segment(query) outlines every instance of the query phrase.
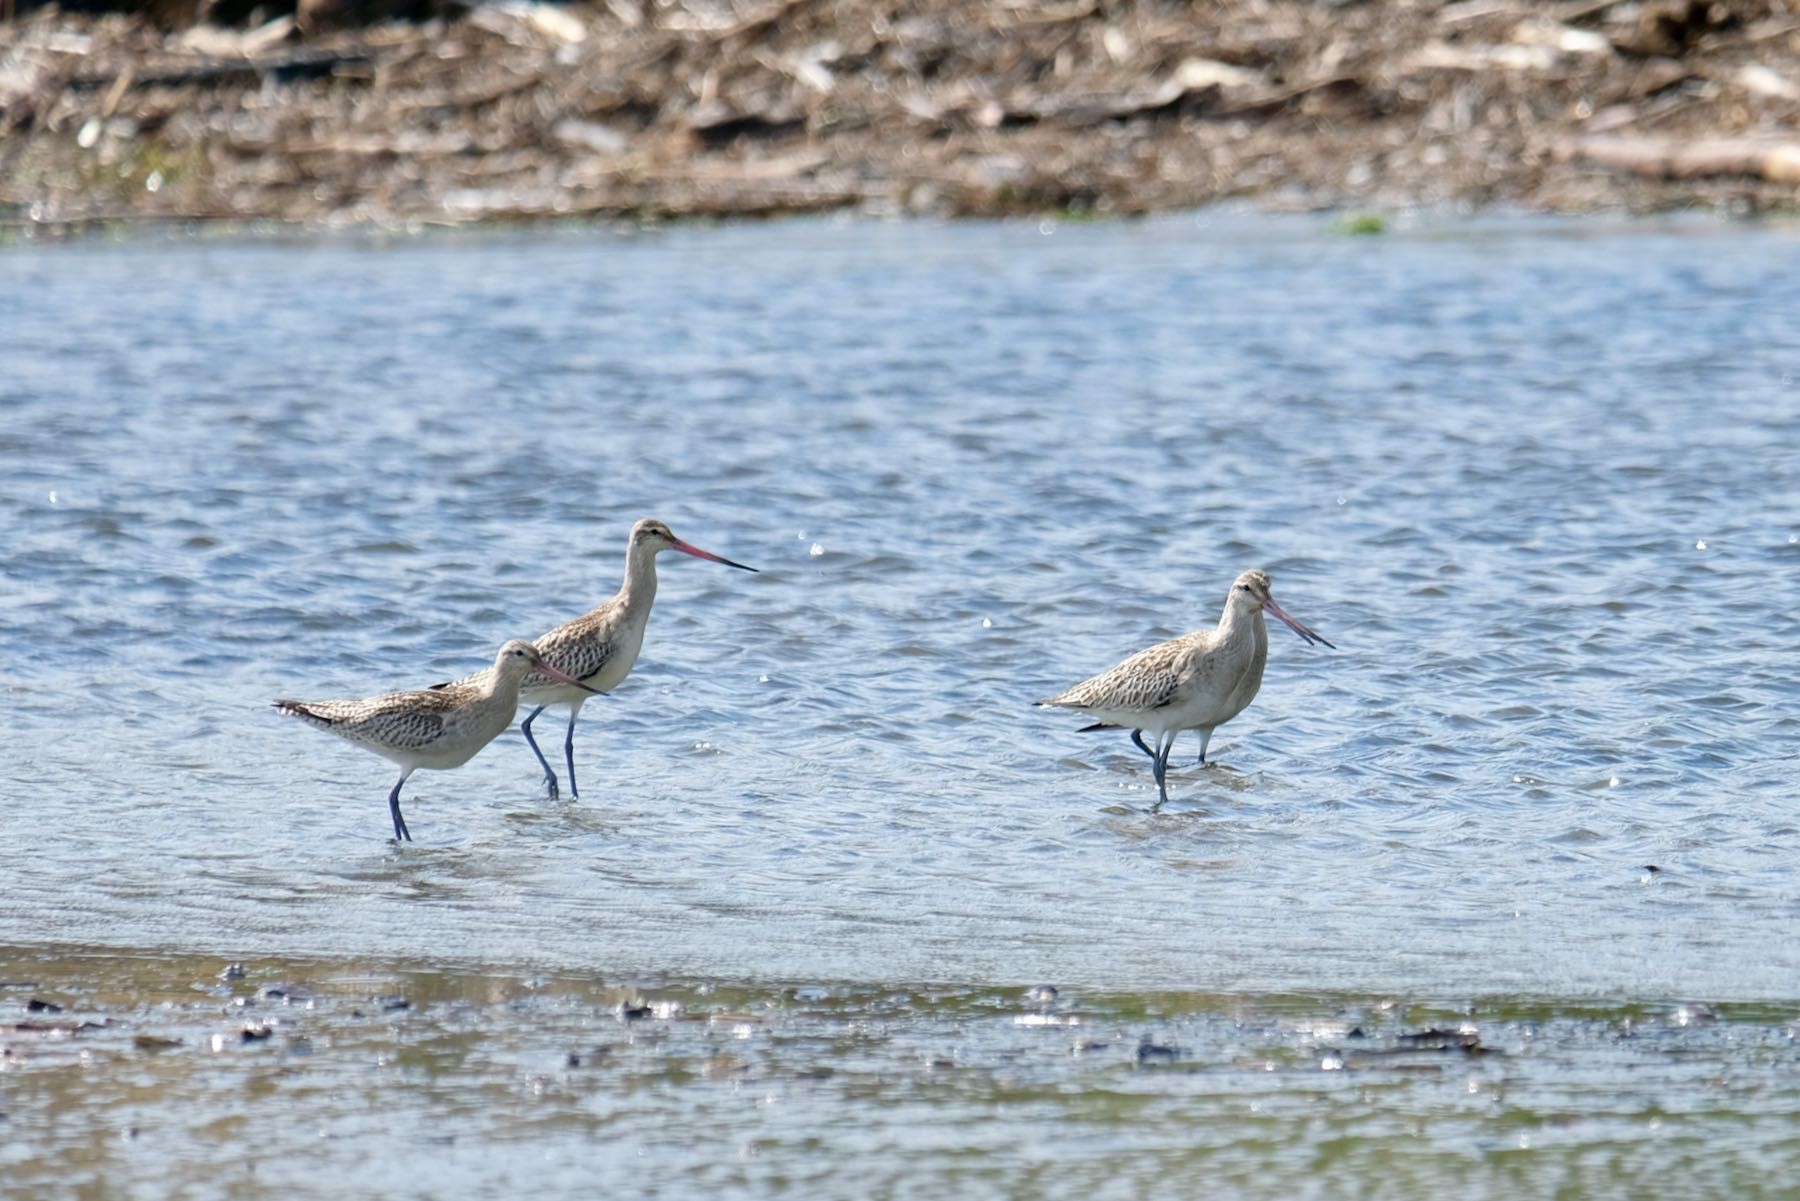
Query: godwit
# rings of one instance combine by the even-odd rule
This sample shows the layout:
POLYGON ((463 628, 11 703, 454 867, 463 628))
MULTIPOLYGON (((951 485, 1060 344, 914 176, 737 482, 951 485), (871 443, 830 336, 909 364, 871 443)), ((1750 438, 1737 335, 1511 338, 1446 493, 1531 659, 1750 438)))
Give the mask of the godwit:
POLYGON ((679 540, 663 522, 648 518, 635 523, 629 536, 624 580, 618 594, 595 609, 544 634, 535 642, 547 665, 556 668, 578 683, 558 683, 541 672, 527 676, 521 691, 521 704, 534 707, 522 724, 525 737, 542 768, 549 797, 559 796, 558 780, 532 734, 532 723, 549 705, 564 704, 570 708, 564 747, 571 795, 578 797, 573 760, 573 732, 582 705, 592 694, 609 692, 628 676, 638 656, 657 588, 655 558, 662 550, 670 550, 752 572, 757 570, 679 540))
POLYGON ((514 639, 501 647, 492 667, 458 682, 419 691, 399 692, 366 699, 307 702, 283 699, 273 703, 280 712, 297 717, 398 763, 404 770, 388 798, 396 839, 411 841, 398 801, 402 786, 416 769, 452 769, 466 762, 509 725, 518 707, 520 686, 528 674, 539 673, 575 689, 581 686, 544 662, 536 647, 514 639))
POLYGON ((1267 610, 1294 630, 1305 642, 1335 646, 1281 609, 1270 594, 1270 576, 1254 569, 1241 574, 1231 587, 1218 627, 1185 635, 1141 651, 1111 669, 1035 704, 1079 709, 1100 720, 1082 730, 1130 728, 1132 741, 1151 758, 1160 798, 1153 810, 1166 802, 1166 765, 1176 736, 1181 730, 1198 729, 1202 738, 1201 764, 1214 729, 1244 710, 1259 691, 1269 643, 1262 613, 1267 610), (1142 738, 1149 731, 1158 741, 1155 751, 1142 738))

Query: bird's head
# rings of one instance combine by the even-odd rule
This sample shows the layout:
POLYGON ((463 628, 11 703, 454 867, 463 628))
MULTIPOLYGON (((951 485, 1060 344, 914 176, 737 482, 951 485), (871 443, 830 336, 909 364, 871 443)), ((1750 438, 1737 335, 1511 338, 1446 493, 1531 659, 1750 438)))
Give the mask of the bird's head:
POLYGON ((672 550, 698 558, 753 572, 757 570, 694 546, 677 538, 665 523, 656 519, 647 518, 637 522, 632 529, 629 543, 632 557, 643 556, 652 558, 663 550, 672 550))
POLYGON ((1244 572, 1235 580, 1228 597, 1228 607, 1248 615, 1266 611, 1287 625, 1309 644, 1318 643, 1336 649, 1329 641, 1284 611, 1272 596, 1272 580, 1266 572, 1252 569, 1244 572))

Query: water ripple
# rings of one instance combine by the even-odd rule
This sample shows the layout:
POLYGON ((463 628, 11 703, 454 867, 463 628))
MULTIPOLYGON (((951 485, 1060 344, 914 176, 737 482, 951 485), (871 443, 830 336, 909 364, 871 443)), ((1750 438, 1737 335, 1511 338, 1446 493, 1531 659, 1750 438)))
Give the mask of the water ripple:
POLYGON ((34 301, 12 311, 0 423, 4 651, 14 757, 2 784, 0 924, 26 942, 380 954, 429 949, 505 962, 866 981, 1055 979, 1120 988, 1388 989, 1792 997, 1793 837, 1800 486, 1795 279, 1769 233, 1476 228, 1348 245, 1286 220, 1165 221, 1060 229, 789 223, 618 240, 557 235, 361 248, 177 243, 7 251, 0 279, 34 301), (414 777, 409 815, 423 845, 398 853, 384 842, 387 766, 277 718, 273 695, 353 695, 450 678, 611 594, 628 525, 645 514, 764 573, 750 578, 669 555, 644 657, 632 681, 581 716, 582 801, 545 802, 516 731, 457 773, 414 777), (1027 703, 1152 641, 1213 621, 1231 576, 1253 564, 1273 570, 1284 604, 1339 643, 1334 655, 1276 632, 1262 696, 1213 742, 1220 767, 1199 770, 1185 740, 1160 814, 1142 755, 1027 703))

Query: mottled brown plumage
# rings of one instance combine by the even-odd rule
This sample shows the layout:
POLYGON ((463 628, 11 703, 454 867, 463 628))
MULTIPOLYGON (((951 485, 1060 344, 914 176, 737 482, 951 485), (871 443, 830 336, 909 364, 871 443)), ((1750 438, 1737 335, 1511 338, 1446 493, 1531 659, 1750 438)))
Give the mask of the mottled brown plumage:
POLYGON ((402 786, 415 769, 443 770, 461 766, 509 725, 518 707, 520 686, 529 674, 545 672, 574 683, 543 661, 533 645, 514 639, 500 648, 493 666, 455 683, 355 700, 302 701, 283 699, 273 702, 278 711, 296 717, 400 764, 404 772, 388 798, 396 839, 411 840, 397 800, 402 786))
POLYGON ((1233 583, 1217 628, 1195 632, 1149 647, 1112 668, 1036 704, 1082 710, 1099 720, 1085 729, 1131 728, 1133 741, 1152 758, 1159 791, 1158 806, 1166 800, 1167 757, 1179 730, 1198 729, 1202 738, 1202 764, 1213 729, 1243 712, 1258 692, 1267 659, 1267 629, 1262 615, 1265 609, 1293 628, 1305 641, 1333 645, 1283 611, 1270 595, 1271 579, 1262 571, 1246 571, 1233 583), (1158 738, 1158 749, 1148 747, 1141 736, 1147 731, 1158 738))
POLYGON ((638 656, 657 589, 655 557, 664 550, 672 550, 754 573, 754 569, 683 542, 661 520, 645 519, 635 523, 628 541, 626 570, 622 586, 614 597, 587 613, 545 633, 535 642, 546 663, 581 684, 577 687, 560 684, 538 672, 526 677, 521 692, 521 703, 532 710, 521 727, 542 768, 547 791, 553 799, 560 792, 557 778, 535 741, 530 724, 547 705, 568 705, 569 721, 564 745, 571 796, 578 796, 573 763, 573 731, 582 705, 592 694, 609 692, 627 678, 638 656))

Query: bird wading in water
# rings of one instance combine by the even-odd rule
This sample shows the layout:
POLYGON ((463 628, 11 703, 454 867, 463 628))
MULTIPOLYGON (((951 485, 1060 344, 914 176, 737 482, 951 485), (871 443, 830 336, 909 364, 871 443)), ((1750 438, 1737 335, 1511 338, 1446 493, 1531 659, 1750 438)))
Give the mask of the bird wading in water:
POLYGON ((355 700, 305 701, 282 699, 274 702, 276 709, 400 764, 403 773, 387 798, 396 840, 412 841, 399 804, 400 791, 410 776, 418 768, 444 770, 462 766, 510 724, 519 706, 520 686, 533 672, 558 679, 565 687, 580 688, 578 683, 546 664, 535 647, 518 639, 503 644, 492 667, 452 684, 355 700))
POLYGON ((1269 643, 1263 613, 1273 614, 1309 644, 1317 643, 1336 649, 1329 641, 1284 611, 1272 598, 1270 577, 1259 569, 1243 572, 1231 587, 1218 625, 1152 646, 1059 694, 1036 701, 1036 705, 1079 710, 1098 720, 1082 730, 1129 728, 1132 740, 1151 759, 1159 796, 1155 809, 1167 801, 1166 780, 1167 762, 1177 733, 1193 728, 1201 733, 1201 764, 1214 729, 1242 712, 1259 692, 1269 643), (1145 733, 1152 735, 1154 748, 1144 740, 1145 733))
POLYGON ((657 589, 656 556, 666 549, 750 572, 758 570, 683 542, 660 520, 644 519, 633 525, 628 541, 624 582, 616 595, 591 611, 545 633, 534 642, 545 663, 575 682, 565 683, 539 671, 528 676, 522 686, 519 703, 532 709, 521 725, 526 738, 544 773, 545 788, 552 799, 559 795, 558 779, 533 736, 532 723, 548 706, 567 705, 569 718, 564 747, 570 796, 578 797, 573 758, 573 733, 581 707, 593 694, 609 692, 626 678, 637 660, 657 589))

